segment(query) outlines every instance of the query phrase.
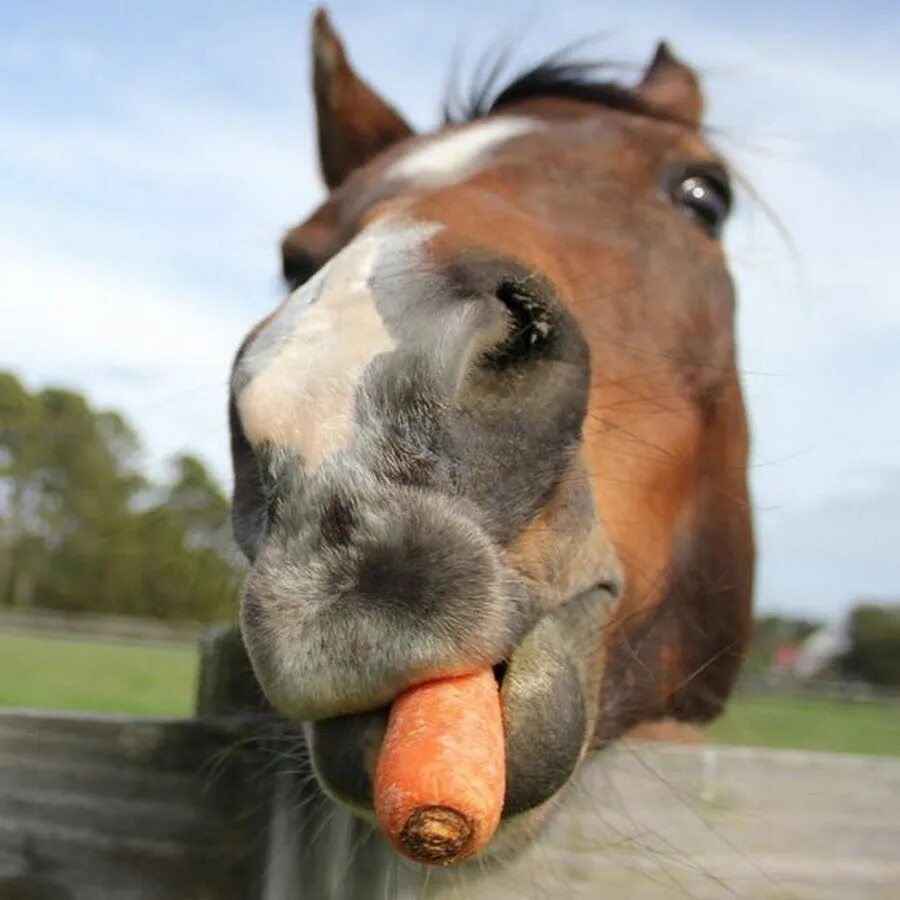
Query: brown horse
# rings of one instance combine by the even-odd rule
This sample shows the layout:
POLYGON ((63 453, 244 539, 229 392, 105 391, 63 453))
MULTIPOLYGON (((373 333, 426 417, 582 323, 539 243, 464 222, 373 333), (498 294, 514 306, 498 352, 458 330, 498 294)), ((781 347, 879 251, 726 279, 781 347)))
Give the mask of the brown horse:
POLYGON ((640 82, 632 88, 594 80, 592 69, 555 59, 528 72, 435 133, 420 136, 356 74, 323 12, 312 28, 320 159, 330 196, 304 223, 290 230, 281 245, 288 296, 246 339, 234 363, 231 391, 235 534, 251 564, 242 603, 242 629, 258 680, 276 709, 306 726, 317 778, 327 794, 366 815, 371 808, 371 775, 390 700, 412 683, 493 665, 502 686, 508 767, 504 824, 494 848, 510 846, 565 784, 589 746, 599 747, 638 724, 663 718, 704 722, 720 712, 736 673, 748 632, 754 555, 746 479, 748 436, 734 348, 734 297, 718 235, 731 206, 728 169, 703 138, 701 92, 695 74, 661 44, 640 82))

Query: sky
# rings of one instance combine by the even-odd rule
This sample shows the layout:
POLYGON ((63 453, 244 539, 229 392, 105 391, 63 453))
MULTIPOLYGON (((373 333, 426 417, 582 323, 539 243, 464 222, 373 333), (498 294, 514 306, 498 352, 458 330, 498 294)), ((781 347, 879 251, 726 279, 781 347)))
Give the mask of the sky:
MULTIPOLYGON (((433 129, 453 57, 471 64, 498 39, 512 37, 519 65, 590 34, 594 54, 623 64, 623 79, 635 78, 662 36, 703 76, 714 141, 753 189, 742 191, 724 239, 739 294, 739 359, 753 427, 752 482, 759 547, 757 602, 760 609, 836 620, 858 596, 900 597, 900 307, 894 286, 900 194, 900 5, 890 2, 646 2, 459 0, 451 3, 334 2, 328 6, 357 68, 421 130, 433 129)), ((144 437, 146 465, 156 471, 181 448, 198 453, 229 484, 225 406, 229 361, 242 335, 279 300, 277 239, 320 202, 309 79, 308 28, 313 5, 305 2, 60 2, 0 3, 0 366, 12 368, 32 387, 60 383, 85 391, 96 404, 124 409, 144 437)))

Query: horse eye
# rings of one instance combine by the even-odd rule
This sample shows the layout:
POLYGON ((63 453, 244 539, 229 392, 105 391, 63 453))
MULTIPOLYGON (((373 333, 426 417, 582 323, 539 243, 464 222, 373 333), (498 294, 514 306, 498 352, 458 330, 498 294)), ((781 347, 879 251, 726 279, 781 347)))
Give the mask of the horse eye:
POLYGON ((677 181, 672 192, 672 198, 677 208, 688 218, 696 222, 712 237, 718 237, 731 208, 731 191, 724 177, 707 173, 692 173, 677 181))

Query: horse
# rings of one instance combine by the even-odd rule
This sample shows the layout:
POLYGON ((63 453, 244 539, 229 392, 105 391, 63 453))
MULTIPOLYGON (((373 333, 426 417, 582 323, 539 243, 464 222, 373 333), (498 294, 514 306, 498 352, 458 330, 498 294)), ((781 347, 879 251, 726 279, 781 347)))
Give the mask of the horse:
POLYGON ((706 139, 699 77, 663 42, 634 86, 601 79, 596 68, 557 54, 498 88, 495 77, 434 133, 420 134, 358 74, 324 10, 317 11, 311 33, 319 155, 328 198, 280 244, 286 295, 243 340, 231 370, 229 412, 234 480, 233 533, 249 564, 241 599, 241 629, 256 678, 275 711, 302 726, 316 779, 328 798, 371 820, 374 768, 391 701, 412 684, 492 666, 501 690, 508 777, 502 823, 483 857, 488 860, 527 841, 586 756, 657 720, 701 724, 720 714, 735 679, 750 631, 754 553, 747 475, 749 437, 735 348, 735 297, 720 238, 732 204, 730 169, 706 139))

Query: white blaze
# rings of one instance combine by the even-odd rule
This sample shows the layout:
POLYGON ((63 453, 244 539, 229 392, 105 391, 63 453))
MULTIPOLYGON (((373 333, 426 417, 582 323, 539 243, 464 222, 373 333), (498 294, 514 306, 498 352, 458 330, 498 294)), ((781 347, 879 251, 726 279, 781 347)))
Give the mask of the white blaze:
POLYGON ((426 187, 435 187, 460 181, 473 173, 492 150, 514 138, 533 131, 540 127, 536 120, 524 117, 498 117, 479 122, 425 142, 391 164, 385 171, 384 178, 410 181, 426 187))
POLYGON ((299 450, 307 466, 314 469, 331 450, 346 443, 352 432, 354 394, 364 369, 377 354, 391 350, 395 342, 385 327, 371 291, 369 277, 377 260, 397 255, 413 255, 436 230, 433 224, 401 225, 379 222, 364 230, 310 280, 287 297, 271 318, 252 339, 234 372, 236 403, 245 434, 253 446, 267 441, 299 450))

